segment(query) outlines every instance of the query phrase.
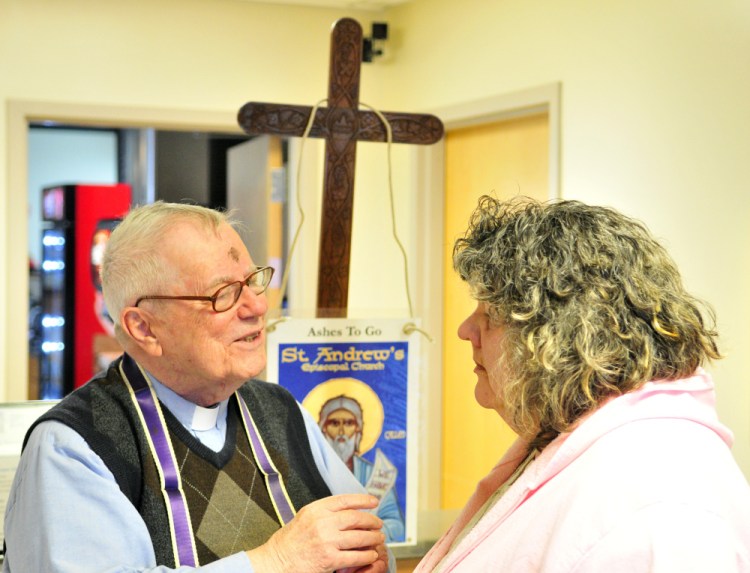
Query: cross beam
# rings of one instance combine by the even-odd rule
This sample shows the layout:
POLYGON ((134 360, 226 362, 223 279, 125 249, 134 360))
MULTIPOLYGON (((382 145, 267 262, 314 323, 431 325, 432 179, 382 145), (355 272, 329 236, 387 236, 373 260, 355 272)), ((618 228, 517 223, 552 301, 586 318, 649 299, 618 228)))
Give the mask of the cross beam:
MULTIPOLYGON (((352 222, 354 177, 357 141, 387 142, 387 132, 379 117, 373 111, 359 111, 360 64, 362 57, 362 28, 358 22, 348 17, 337 21, 332 29, 327 107, 317 108, 309 136, 326 139, 323 206, 319 263, 317 310, 318 316, 345 317, 347 311, 352 222)), ((313 107, 256 102, 248 102, 238 112, 238 122, 245 132, 251 135, 272 134, 286 136, 303 136, 313 107)), ((393 143, 433 144, 443 137, 443 123, 434 115, 390 112, 382 112, 391 127, 393 143)))

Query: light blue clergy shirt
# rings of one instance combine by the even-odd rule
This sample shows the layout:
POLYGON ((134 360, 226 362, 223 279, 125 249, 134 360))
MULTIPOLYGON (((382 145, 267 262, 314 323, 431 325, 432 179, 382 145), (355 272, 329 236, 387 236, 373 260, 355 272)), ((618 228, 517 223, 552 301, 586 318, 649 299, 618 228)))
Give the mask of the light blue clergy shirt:
MULTIPOLYGON (((145 524, 135 507, 121 492, 111 472, 77 432, 57 421, 47 421, 37 426, 32 433, 18 467, 7 503, 4 526, 8 552, 3 563, 3 573, 136 573, 157 573, 199 571, 205 573, 256 573, 244 550, 199 568, 188 567, 172 568, 156 565, 151 539, 145 524)), ((196 412, 197 407, 151 377, 158 398, 193 435, 212 450, 218 451, 224 446, 228 400, 218 405, 214 424, 206 428, 206 412, 196 412)), ((301 407, 314 460, 321 475, 333 494, 364 493, 364 489, 325 440, 316 423, 305 409, 301 407)), ((389 550, 389 572, 396 573, 395 560, 389 550)))

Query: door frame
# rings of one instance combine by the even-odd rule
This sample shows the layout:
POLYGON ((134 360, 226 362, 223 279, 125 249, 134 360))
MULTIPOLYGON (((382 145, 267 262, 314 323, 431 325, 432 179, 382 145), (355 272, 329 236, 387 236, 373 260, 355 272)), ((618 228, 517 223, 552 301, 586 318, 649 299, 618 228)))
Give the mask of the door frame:
POLYGON ((28 305, 20 302, 27 299, 29 287, 27 241, 28 229, 27 212, 28 190, 28 127, 31 122, 46 122, 87 127, 148 128, 181 131, 241 132, 236 120, 236 112, 222 112, 206 110, 174 109, 110 105, 91 105, 25 100, 9 100, 6 107, 7 185, 6 271, 7 275, 5 296, 3 302, 5 319, 0 344, 4 344, 4 371, 0 377, 0 399, 7 401, 20 401, 28 399, 28 360, 22 357, 28 357, 28 305))
MULTIPOLYGON (((413 273, 416 315, 422 318, 422 328, 432 336, 432 343, 422 344, 420 404, 420 444, 419 499, 420 514, 418 528, 420 540, 436 539, 452 522, 458 512, 440 509, 441 498, 440 493, 441 481, 433 468, 442 467, 442 393, 443 263, 445 179, 445 149, 444 140, 432 146, 415 146, 416 226, 417 237, 413 273)), ((561 198, 561 84, 556 82, 524 90, 465 102, 429 111, 443 120, 446 133, 457 129, 543 113, 548 113, 549 147, 549 167, 548 186, 550 199, 561 198)))

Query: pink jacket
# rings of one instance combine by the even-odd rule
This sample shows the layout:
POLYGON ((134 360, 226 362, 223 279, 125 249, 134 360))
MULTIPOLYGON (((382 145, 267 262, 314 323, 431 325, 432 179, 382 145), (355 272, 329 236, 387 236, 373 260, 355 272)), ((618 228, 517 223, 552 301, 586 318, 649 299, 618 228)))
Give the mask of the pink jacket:
MULTIPOLYGON (((750 487, 731 454, 732 433, 718 421, 714 407, 714 388, 710 376, 700 368, 693 377, 673 382, 651 382, 636 391, 611 400, 582 420, 572 432, 558 436, 537 458, 459 544, 444 564, 444 572, 562 573, 719 572, 750 572, 750 487)), ((414 573, 432 571, 465 523, 524 458, 526 444, 517 440, 494 469, 482 480, 458 519, 419 564, 414 573)))

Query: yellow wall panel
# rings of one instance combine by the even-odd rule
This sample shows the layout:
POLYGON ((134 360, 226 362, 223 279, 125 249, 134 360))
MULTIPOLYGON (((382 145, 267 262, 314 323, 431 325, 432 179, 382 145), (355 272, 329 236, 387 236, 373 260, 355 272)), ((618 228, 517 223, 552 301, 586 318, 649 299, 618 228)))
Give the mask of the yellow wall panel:
POLYGON ((490 194, 501 198, 522 194, 545 200, 549 197, 548 182, 548 119, 546 113, 451 131, 446 135, 445 276, 443 370, 443 422, 442 508, 449 509, 462 507, 475 488, 477 481, 487 473, 516 437, 495 411, 482 409, 474 399, 475 376, 470 344, 457 337, 458 326, 476 305, 469 295, 468 287, 452 270, 451 256, 454 241, 466 230, 470 215, 482 194, 490 194))

